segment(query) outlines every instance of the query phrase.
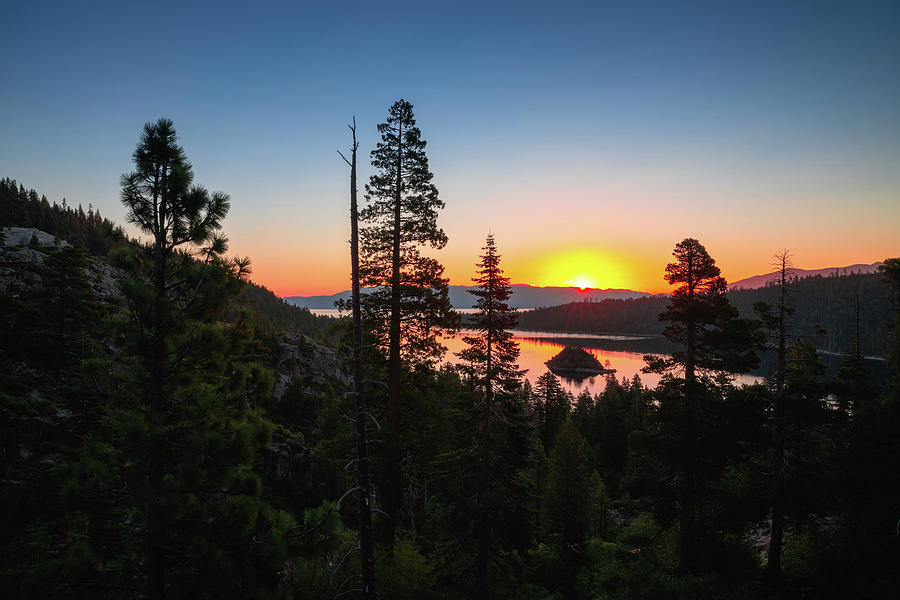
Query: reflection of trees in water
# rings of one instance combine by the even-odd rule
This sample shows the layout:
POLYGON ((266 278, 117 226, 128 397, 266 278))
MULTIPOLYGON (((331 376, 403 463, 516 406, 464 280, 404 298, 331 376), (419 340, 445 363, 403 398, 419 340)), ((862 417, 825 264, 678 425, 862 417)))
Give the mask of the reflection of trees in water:
POLYGON ((585 388, 592 389, 597 383, 597 376, 591 376, 576 378, 565 376, 558 376, 563 384, 569 386, 573 386, 579 389, 585 388))
MULTIPOLYGON (((544 363, 558 353, 567 345, 579 345, 589 352, 603 364, 616 370, 615 377, 620 380, 625 378, 630 380, 635 374, 639 374, 644 384, 650 387, 655 386, 659 376, 642 374, 640 370, 644 365, 643 354, 669 354, 670 348, 663 345, 660 351, 659 339, 653 338, 648 339, 628 338, 624 336, 615 336, 622 339, 599 339, 593 336, 583 336, 559 337, 559 334, 540 332, 529 332, 513 331, 521 351, 519 361, 520 368, 529 370, 525 377, 533 383, 536 379, 548 371, 547 367, 544 363)), ((606 376, 602 374, 580 380, 567 377, 560 377, 561 385, 575 396, 586 390, 592 394, 600 394, 606 388, 606 376)), ((455 348, 456 341, 449 340, 445 341, 452 352, 455 348)))
MULTIPOLYGON (((519 367, 528 370, 525 377, 533 383, 548 370, 544 363, 558 353, 567 345, 579 345, 596 357, 601 363, 617 370, 614 376, 619 380, 630 379, 637 373, 646 387, 655 387, 659 380, 659 375, 641 373, 644 364, 643 358, 644 354, 667 355, 672 351, 671 344, 662 337, 640 336, 631 337, 618 335, 605 338, 589 335, 576 335, 560 337, 560 333, 513 330, 514 338, 520 345, 519 367)), ((562 387, 576 396, 586 390, 592 394, 602 393, 606 386, 606 376, 602 374, 579 381, 560 377, 562 387)), ((466 331, 464 330, 453 338, 444 338, 444 345, 448 346, 447 361, 457 362, 452 353, 461 349, 464 345, 461 340, 466 331)))

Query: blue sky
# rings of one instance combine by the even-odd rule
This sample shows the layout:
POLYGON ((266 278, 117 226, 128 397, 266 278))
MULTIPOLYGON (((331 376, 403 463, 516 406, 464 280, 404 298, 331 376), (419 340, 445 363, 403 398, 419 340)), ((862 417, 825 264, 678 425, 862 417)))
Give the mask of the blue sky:
MULTIPOLYGON (((465 283, 488 228, 494 232, 514 281, 546 283, 535 278, 542 260, 550 254, 588 247, 621 272, 660 271, 675 243, 688 235, 702 239, 731 280, 765 271, 773 252, 789 246, 803 268, 872 261, 900 253, 900 3, 892 2, 371 3, 364 2, 222 3, 20 3, 4 8, 6 25, 0 43, 0 172, 54 199, 93 205, 115 221, 125 221, 117 187, 145 121, 172 117, 199 183, 232 195, 232 211, 225 224, 235 252, 254 258, 255 278, 284 294, 336 291, 346 287, 346 168, 335 152, 349 145, 346 124, 354 114, 359 122, 363 181, 368 172, 367 156, 389 105, 401 96, 413 102, 445 209, 440 219, 451 240, 441 257, 455 283, 465 283)), ((594 275, 601 287, 622 285, 600 267, 594 275)), ((652 287, 645 277, 627 285, 652 287)))

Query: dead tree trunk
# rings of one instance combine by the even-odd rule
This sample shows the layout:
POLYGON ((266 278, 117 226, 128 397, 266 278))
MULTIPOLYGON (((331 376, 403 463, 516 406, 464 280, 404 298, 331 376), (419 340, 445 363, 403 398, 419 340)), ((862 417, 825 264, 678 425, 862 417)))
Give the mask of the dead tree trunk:
POLYGON ((357 442, 358 501, 359 513, 359 540, 363 598, 370 600, 377 598, 374 560, 371 531, 371 501, 373 497, 369 476, 369 466, 367 432, 366 427, 368 416, 363 386, 361 349, 362 345, 359 258, 358 208, 357 199, 357 153, 356 124, 354 116, 350 129, 352 134, 351 161, 341 155, 351 168, 350 183, 351 251, 352 281, 353 359, 353 381, 356 410, 357 442))

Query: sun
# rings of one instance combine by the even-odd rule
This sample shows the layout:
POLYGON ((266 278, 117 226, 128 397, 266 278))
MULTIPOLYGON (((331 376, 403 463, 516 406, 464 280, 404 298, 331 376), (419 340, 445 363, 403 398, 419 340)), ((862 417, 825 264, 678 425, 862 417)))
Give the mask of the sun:
POLYGON ((579 288, 583 291, 589 288, 595 288, 597 284, 595 280, 583 275, 579 275, 573 279, 568 280, 564 282, 566 285, 579 288))
POLYGON ((598 247, 566 247, 554 249, 545 253, 535 254, 523 263, 517 270, 526 274, 520 278, 534 286, 571 287, 584 291, 590 289, 625 288, 630 282, 625 266, 626 261, 613 251, 598 247))

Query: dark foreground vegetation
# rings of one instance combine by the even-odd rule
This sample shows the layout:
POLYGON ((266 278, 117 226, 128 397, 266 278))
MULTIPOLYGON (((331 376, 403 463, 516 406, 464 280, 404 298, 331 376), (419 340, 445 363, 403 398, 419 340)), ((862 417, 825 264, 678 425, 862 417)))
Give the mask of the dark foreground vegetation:
POLYGON ((477 262, 475 329, 453 367, 443 364, 438 326, 454 326, 440 264, 417 250, 447 241, 435 220, 440 204, 409 103, 400 101, 384 125, 360 222, 362 284, 384 287, 363 304, 363 386, 354 390, 349 369, 353 340, 348 322, 314 317, 248 282, 249 261, 228 258, 221 228, 229 199, 196 186, 169 121, 148 124, 135 153, 135 172, 123 175, 123 202, 146 241, 133 241, 95 212, 52 205, 8 179, 0 182, 0 226, 37 228, 26 244, 0 248, 0 598, 649 598, 891 597, 900 583, 900 436, 900 259, 887 259, 883 273, 893 325, 851 340, 838 375, 827 378, 790 300, 794 284, 786 276, 750 317, 733 307, 714 261, 696 239, 680 241, 665 275, 675 291, 661 306, 663 332, 680 350, 669 358, 649 359, 647 368, 665 375, 656 390, 610 376, 603 394, 571 398, 548 371, 531 386, 516 367, 517 349, 507 331, 516 324, 497 246, 489 236, 477 262), (871 385, 859 347, 879 335, 892 373, 882 390, 871 385), (746 370, 767 345, 779 356, 766 384, 735 388, 728 374, 746 370), (359 430, 365 430, 368 476, 358 479, 359 430))

